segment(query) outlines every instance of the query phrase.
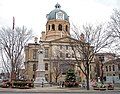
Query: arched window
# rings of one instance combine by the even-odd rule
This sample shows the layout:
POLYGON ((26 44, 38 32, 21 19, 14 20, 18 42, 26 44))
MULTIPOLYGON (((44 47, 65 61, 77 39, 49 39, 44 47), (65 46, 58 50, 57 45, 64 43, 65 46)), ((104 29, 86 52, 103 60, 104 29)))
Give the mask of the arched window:
POLYGON ((109 71, 111 71, 111 66, 109 66, 109 71))
POLYGON ((62 26, 63 25, 59 24, 58 29, 60 31, 62 31, 62 26))
POLYGON ((106 71, 108 71, 108 67, 106 65, 106 71))
POLYGON ((68 31, 68 26, 66 24, 65 30, 68 31))
POLYGON ((115 66, 113 64, 112 68, 113 66, 113 71, 115 71, 115 66))
POLYGON ((35 49, 33 49, 33 59, 37 59, 37 50, 35 49))
POLYGON ((48 48, 45 48, 45 58, 48 58, 49 52, 48 48))
POLYGON ((52 24, 52 30, 55 30, 55 26, 56 25, 52 24))
POLYGON ((48 27, 48 30, 50 30, 50 24, 48 27))

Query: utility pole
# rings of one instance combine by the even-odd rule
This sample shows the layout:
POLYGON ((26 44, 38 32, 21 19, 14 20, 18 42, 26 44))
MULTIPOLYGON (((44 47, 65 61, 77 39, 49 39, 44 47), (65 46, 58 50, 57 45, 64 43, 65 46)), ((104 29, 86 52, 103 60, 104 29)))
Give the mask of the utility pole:
MULTIPOLYGON (((15 80, 16 78, 15 65, 14 63, 15 61, 13 57, 14 57, 14 54, 12 54, 11 67, 11 74, 10 78, 12 79, 10 79, 12 83, 12 80, 15 80)), ((14 34, 15 22, 15 17, 13 15, 13 21, 12 25, 13 24, 12 28, 13 32, 12 35, 13 33, 12 38, 12 42, 14 39, 14 34)), ((12 45, 13 45, 13 44, 12 43, 12 45)))

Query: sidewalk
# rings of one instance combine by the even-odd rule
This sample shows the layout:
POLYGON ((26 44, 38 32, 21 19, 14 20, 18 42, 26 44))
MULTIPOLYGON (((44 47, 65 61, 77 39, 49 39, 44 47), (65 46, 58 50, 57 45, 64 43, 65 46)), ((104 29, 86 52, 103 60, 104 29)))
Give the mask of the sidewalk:
MULTIPOLYGON (((94 92, 92 93, 97 92, 102 92, 98 90, 89 90, 77 88, 62 88, 57 86, 53 86, 51 87, 37 87, 30 89, 22 89, 8 88, 0 88, 0 92, 12 92, 10 93, 15 92, 30 93, 28 92, 33 93, 40 93, 38 92, 43 93, 54 93, 52 92, 57 93, 57 92, 60 93, 58 92, 64 93, 68 93, 73 92, 77 93, 80 92, 78 93, 82 92, 80 93, 86 92, 84 93, 91 92, 91 93, 94 92)), ((115 90, 104 90, 107 91, 111 91, 109 92, 116 91, 120 91, 120 88, 115 88, 115 90)))

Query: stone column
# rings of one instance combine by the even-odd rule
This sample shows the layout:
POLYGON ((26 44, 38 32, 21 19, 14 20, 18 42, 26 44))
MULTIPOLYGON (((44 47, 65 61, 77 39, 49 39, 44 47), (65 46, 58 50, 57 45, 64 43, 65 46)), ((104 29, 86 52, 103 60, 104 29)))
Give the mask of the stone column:
POLYGON ((38 51, 38 69, 36 71, 36 78, 34 82, 35 86, 40 86, 44 84, 48 83, 45 78, 45 65, 43 61, 44 57, 44 50, 41 44, 40 43, 40 47, 38 51))

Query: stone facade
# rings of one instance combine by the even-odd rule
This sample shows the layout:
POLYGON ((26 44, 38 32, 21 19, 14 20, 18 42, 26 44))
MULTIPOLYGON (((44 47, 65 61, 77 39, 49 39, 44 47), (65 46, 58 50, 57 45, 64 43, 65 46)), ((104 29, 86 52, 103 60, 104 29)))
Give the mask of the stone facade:
MULTIPOLYGON (((43 31, 41 34, 40 42, 41 40, 44 46, 45 54, 44 58, 45 68, 45 76, 47 81, 50 82, 55 82, 57 78, 58 81, 63 81, 65 76, 66 71, 70 68, 74 68, 75 62, 75 58, 72 57, 72 53, 73 53, 71 48, 70 45, 69 41, 75 39, 70 38, 70 27, 69 18, 65 12, 60 9, 59 4, 56 4, 55 9, 53 10, 48 14, 47 15, 46 31, 43 31), (57 19, 57 13, 61 12, 62 14, 64 19, 58 18, 57 19), (57 12, 56 14, 56 10, 57 12)), ((36 76, 36 71, 38 63, 38 59, 37 52, 39 48, 39 44, 36 40, 35 43, 30 43, 26 46, 25 47, 25 64, 26 74, 29 79, 31 79, 35 80, 36 76)))
POLYGON ((96 73, 97 73, 96 77, 101 77, 102 75, 104 82, 109 83, 120 83, 120 58, 119 58, 113 53, 97 53, 96 56, 96 62, 95 60, 96 64, 96 73), (102 59, 103 57, 103 61, 102 59))
MULTIPOLYGON (((69 17, 64 11, 59 8, 62 7, 58 4, 56 4, 55 9, 50 12, 47 16, 46 31, 43 31, 41 34, 40 40, 39 42, 35 41, 35 43, 30 43, 26 46, 25 47, 25 64, 26 74, 29 79, 31 79, 35 80, 36 76, 36 71, 38 63, 38 59, 37 52, 39 48, 39 43, 40 45, 41 41, 44 47, 45 53, 44 59, 45 67, 45 77, 48 82, 57 82, 64 81, 65 79, 65 75, 68 69, 70 68, 74 68, 77 76, 81 81, 85 80, 85 76, 79 68, 79 67, 76 66, 76 60, 74 54, 74 53, 71 47, 71 42, 72 44, 77 43, 76 41, 84 43, 84 36, 82 33, 82 37, 81 35, 80 40, 78 40, 71 38, 70 31, 70 26, 69 17)), ((79 58, 80 66, 83 66, 81 59, 79 58)), ((79 54, 75 54, 79 57, 83 56, 81 55, 78 53, 79 54)), ((89 46, 88 44, 85 45, 89 46)))
POLYGON ((115 59, 108 61, 104 63, 104 73, 105 81, 107 82, 116 83, 120 83, 120 58, 116 58, 118 59, 115 59))

